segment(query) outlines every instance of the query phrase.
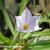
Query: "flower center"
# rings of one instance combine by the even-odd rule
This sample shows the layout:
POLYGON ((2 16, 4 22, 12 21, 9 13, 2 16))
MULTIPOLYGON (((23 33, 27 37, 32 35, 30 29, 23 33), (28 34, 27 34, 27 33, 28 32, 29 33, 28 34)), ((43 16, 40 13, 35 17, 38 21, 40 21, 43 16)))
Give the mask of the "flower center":
POLYGON ((23 26, 24 30, 28 30, 29 26, 29 24, 24 24, 23 26))

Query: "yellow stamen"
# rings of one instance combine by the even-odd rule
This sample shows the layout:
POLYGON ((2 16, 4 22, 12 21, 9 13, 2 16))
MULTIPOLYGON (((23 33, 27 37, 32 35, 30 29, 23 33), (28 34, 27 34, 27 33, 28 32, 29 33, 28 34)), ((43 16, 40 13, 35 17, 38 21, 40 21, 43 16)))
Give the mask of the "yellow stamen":
POLYGON ((24 24, 23 26, 24 30, 28 30, 29 26, 29 24, 24 24))

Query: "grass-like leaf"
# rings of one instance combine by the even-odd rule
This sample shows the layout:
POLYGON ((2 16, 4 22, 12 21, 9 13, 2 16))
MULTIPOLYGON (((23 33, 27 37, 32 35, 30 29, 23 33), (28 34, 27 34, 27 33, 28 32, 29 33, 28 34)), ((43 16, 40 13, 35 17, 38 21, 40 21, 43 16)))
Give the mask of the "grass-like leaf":
POLYGON ((4 33, 0 32, 0 42, 3 42, 3 44, 8 45, 13 41, 3 35, 2 34, 4 33))
POLYGON ((32 33, 32 36, 50 36, 50 29, 42 31, 32 33))
POLYGON ((37 36, 50 36, 50 29, 47 30, 47 29, 43 31, 38 31, 30 33, 25 34, 23 38, 23 39, 27 39, 26 40, 32 37, 37 36))
POLYGON ((50 40, 45 40, 47 41, 40 41, 35 44, 34 43, 28 44, 28 48, 32 48, 32 50, 34 49, 35 50, 46 50, 44 49, 48 50, 48 47, 50 50, 50 40))
MULTIPOLYGON (((41 16, 41 18, 39 22, 49 22, 50 24, 50 19, 46 16, 41 16)), ((48 15, 49 17, 49 14, 48 15)))
POLYGON ((6 10, 2 11, 3 13, 5 22, 8 27, 12 33, 13 36, 16 36, 16 33, 14 28, 12 24, 12 22, 6 10))
POLYGON ((20 8, 19 15, 21 15, 28 2, 30 0, 22 0, 21 3, 20 8))
POLYGON ((0 0, 0 9, 3 10, 4 8, 4 1, 6 0, 0 0))

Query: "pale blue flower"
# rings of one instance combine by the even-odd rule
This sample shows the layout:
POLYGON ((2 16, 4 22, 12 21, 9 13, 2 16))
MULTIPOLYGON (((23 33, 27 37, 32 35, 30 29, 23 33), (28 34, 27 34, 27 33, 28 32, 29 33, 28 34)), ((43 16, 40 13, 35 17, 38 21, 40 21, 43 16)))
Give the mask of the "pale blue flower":
POLYGON ((41 29, 38 24, 39 21, 41 16, 32 16, 31 12, 27 9, 29 8, 25 8, 25 9, 22 14, 21 16, 15 16, 16 22, 17 31, 26 33, 29 32, 33 32, 41 29))

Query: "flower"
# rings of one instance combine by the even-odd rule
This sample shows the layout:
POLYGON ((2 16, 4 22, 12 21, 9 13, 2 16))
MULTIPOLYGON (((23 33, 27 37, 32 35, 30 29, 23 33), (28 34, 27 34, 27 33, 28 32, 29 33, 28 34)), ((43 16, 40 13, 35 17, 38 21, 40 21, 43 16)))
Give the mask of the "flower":
POLYGON ((21 16, 15 16, 16 22, 16 26, 18 31, 21 32, 27 33, 28 32, 32 32, 42 29, 40 28, 39 27, 38 23, 39 21, 41 16, 32 16, 32 15, 28 8, 25 8, 25 9, 22 14, 21 16))

